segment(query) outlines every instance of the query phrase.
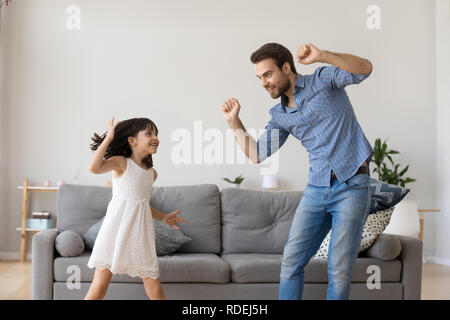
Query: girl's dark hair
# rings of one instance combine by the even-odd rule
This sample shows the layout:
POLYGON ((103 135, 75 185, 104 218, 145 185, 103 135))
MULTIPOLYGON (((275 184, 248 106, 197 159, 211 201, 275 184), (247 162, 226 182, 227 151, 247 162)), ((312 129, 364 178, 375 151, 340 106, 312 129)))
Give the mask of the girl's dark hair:
POLYGON ((280 44, 276 43, 267 43, 252 53, 250 59, 253 64, 255 64, 265 59, 269 58, 273 59, 275 63, 279 68, 281 70, 284 63, 288 62, 293 73, 297 73, 294 63, 293 57, 291 53, 287 48, 280 44))
MULTIPOLYGON (((149 118, 133 118, 118 122, 114 132, 114 137, 107 149, 104 158, 107 159, 113 156, 119 156, 130 157, 132 153, 130 145, 128 141, 128 137, 136 137, 139 131, 148 129, 158 134, 158 130, 155 124, 149 118)), ((94 141, 91 145, 91 150, 97 150, 97 149, 106 137, 106 131, 101 137, 96 132, 91 139, 94 141)), ((142 163, 149 169, 153 167, 152 155, 151 154, 142 159, 142 163)))

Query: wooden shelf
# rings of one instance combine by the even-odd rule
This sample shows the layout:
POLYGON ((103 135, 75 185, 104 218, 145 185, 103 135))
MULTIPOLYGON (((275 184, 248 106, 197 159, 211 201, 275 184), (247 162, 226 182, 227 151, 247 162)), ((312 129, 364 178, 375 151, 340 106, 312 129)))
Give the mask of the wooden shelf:
MULTIPOLYGON (((57 230, 57 228, 53 228, 39 229, 34 229, 26 228, 25 231, 28 232, 38 232, 44 230, 49 230, 47 229, 53 230, 57 230)), ((22 231, 22 228, 19 227, 15 229, 18 231, 22 231)))
POLYGON ((424 216, 423 218, 424 213, 438 213, 441 211, 438 209, 418 209, 419 215, 419 222, 420 226, 419 237, 420 240, 423 240, 423 236, 424 220, 424 216))
MULTIPOLYGON (((26 188, 28 189, 26 190, 34 191, 58 191, 59 189, 59 187, 46 187, 34 186, 30 186, 26 188)), ((23 186, 19 186, 18 189, 24 189, 24 187, 23 186)))
MULTIPOLYGON (((27 237, 29 232, 38 232, 45 229, 39 229, 26 228, 26 219, 28 215, 28 192, 35 191, 49 191, 54 192, 59 190, 59 187, 30 186, 28 184, 28 179, 24 179, 24 183, 23 186, 19 186, 18 189, 22 189, 22 208, 21 223, 21 227, 15 229, 21 232, 20 259, 21 263, 25 260, 26 242, 27 237)), ((49 228, 52 229, 56 228, 49 228)))

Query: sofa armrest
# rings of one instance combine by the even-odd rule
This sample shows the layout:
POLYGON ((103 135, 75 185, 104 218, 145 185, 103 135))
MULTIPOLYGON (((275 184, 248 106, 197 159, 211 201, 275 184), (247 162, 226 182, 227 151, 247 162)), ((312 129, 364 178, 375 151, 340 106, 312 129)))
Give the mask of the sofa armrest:
POLYGON ((395 236, 400 240, 402 248, 398 258, 402 264, 402 274, 401 279, 403 286, 403 300, 421 300, 422 269, 423 253, 423 242, 416 238, 396 234, 395 236))
POLYGON ((51 229, 45 229, 35 234, 32 239, 32 285, 31 300, 53 300, 53 263, 54 257, 55 239, 57 235, 57 230, 51 229))

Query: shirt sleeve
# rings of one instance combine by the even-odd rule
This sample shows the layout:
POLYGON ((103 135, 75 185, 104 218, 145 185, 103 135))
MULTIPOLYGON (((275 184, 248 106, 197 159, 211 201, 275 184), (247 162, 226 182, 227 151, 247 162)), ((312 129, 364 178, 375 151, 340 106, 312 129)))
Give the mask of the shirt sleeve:
POLYGON ((257 143, 257 153, 258 163, 263 161, 277 151, 286 141, 290 133, 284 129, 275 122, 272 118, 268 123, 265 128, 265 130, 258 140, 257 143))
POLYGON ((335 66, 324 66, 316 69, 315 73, 318 80, 323 84, 328 87, 335 89, 342 89, 346 86, 352 84, 358 84, 368 77, 369 77, 370 73, 365 74, 361 74, 351 73, 340 68, 335 66))

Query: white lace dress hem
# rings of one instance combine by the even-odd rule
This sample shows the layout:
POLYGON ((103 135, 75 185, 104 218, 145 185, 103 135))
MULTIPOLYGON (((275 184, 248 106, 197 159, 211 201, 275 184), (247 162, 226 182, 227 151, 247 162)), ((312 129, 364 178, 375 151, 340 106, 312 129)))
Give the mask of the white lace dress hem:
POLYGON ((126 266, 120 267, 114 266, 114 268, 110 265, 112 264, 98 261, 89 261, 88 266, 90 268, 98 268, 101 270, 108 269, 114 274, 126 274, 132 277, 148 278, 149 277, 155 280, 159 277, 159 270, 149 270, 144 267, 136 266, 126 266))

